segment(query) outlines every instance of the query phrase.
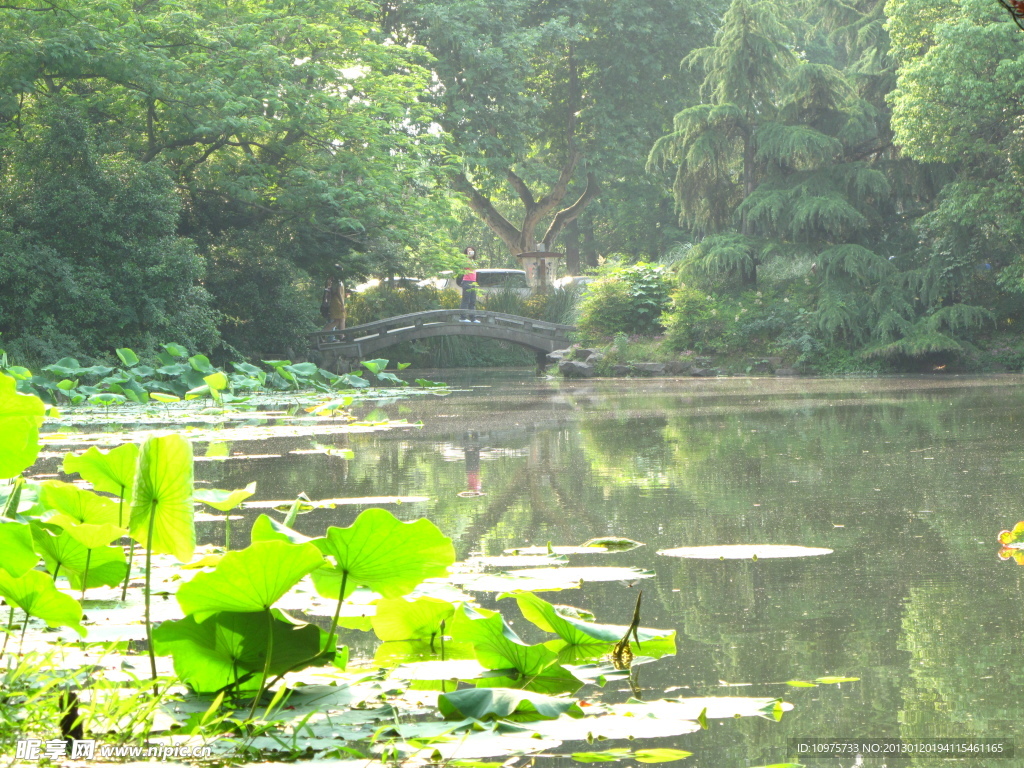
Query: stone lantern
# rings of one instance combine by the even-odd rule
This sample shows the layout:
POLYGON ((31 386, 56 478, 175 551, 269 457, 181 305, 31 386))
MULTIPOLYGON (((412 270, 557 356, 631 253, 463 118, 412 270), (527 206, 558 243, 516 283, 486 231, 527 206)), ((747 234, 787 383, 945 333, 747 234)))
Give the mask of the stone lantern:
POLYGON ((563 257, 563 253, 540 251, 518 253, 516 258, 520 260, 521 265, 526 274, 527 283, 533 293, 545 293, 551 291, 557 276, 558 260, 563 257))

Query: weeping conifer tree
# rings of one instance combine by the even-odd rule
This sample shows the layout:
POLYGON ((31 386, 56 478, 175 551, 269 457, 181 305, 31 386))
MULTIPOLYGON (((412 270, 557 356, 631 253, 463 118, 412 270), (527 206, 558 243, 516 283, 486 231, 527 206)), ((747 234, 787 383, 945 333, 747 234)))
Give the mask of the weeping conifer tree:
POLYGON ((684 269, 736 275, 746 289, 756 286, 758 265, 781 259, 805 264, 817 291, 814 319, 820 331, 878 356, 917 355, 963 348, 951 334, 984 322, 986 311, 957 303, 952 295, 921 290, 929 280, 912 258, 917 239, 910 225, 932 198, 929 169, 903 158, 891 140, 885 96, 894 83, 880 1, 868 0, 852 4, 809 3, 813 13, 803 18, 801 48, 795 48, 795 34, 778 20, 795 16, 782 0, 733 0, 712 46, 692 52, 682 64, 704 69, 703 103, 676 114, 672 132, 653 145, 647 168, 675 168, 673 190, 682 225, 701 236, 682 265, 684 269))

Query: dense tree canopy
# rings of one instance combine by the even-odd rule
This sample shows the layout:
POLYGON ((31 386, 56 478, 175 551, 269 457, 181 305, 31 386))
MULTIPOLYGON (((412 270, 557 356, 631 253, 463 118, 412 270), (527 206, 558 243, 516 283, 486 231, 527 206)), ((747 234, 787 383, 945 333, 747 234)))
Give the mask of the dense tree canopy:
POLYGON ((37 361, 68 353, 92 358, 124 344, 144 349, 172 339, 212 352, 301 353, 302 335, 315 327, 318 286, 336 268, 349 283, 364 276, 429 275, 459 266, 465 240, 490 233, 485 250, 497 263, 534 248, 565 250, 571 273, 606 256, 618 263, 679 257, 680 272, 714 290, 784 289, 802 304, 789 330, 796 337, 885 359, 966 352, 980 335, 1009 327, 1024 315, 1021 129, 1024 36, 995 0, 652 0, 643 4, 592 0, 245 0, 227 6, 217 0, 11 0, 0 9, 0 329, 4 348, 37 361))
MULTIPOLYGON (((209 266, 210 285, 229 311, 241 310, 224 329, 229 342, 257 350, 261 341, 243 328, 267 308, 268 291, 255 300, 239 297, 235 278, 265 270, 293 286, 305 274, 321 277, 336 262, 355 275, 373 271, 372 254, 386 242, 425 244, 417 250, 430 260, 430 236, 420 231, 431 217, 437 183, 430 169, 438 138, 430 128, 435 113, 420 97, 430 79, 418 48, 375 42, 368 24, 369 6, 325 0, 298 3, 260 0, 229 5, 198 0, 176 3, 87 2, 14 3, 0 12, 0 149, 6 180, 22 174, 17 159, 47 131, 46 116, 57 105, 82 117, 81 151, 126 165, 153 165, 148 177, 164 174, 175 183, 184 208, 175 228, 185 251, 196 245, 209 266)), ((268 308, 277 315, 279 331, 263 345, 287 341, 289 328, 308 330, 308 315, 283 302, 268 308)), ((77 245, 50 239, 50 247, 63 258, 77 245)), ((103 347, 82 337, 82 352, 95 353, 103 347)), ((286 284, 276 293, 294 299, 286 284)), ((185 293, 167 299, 187 303, 185 293)), ((14 287, 5 281, 0 286, 5 294, 14 287)))

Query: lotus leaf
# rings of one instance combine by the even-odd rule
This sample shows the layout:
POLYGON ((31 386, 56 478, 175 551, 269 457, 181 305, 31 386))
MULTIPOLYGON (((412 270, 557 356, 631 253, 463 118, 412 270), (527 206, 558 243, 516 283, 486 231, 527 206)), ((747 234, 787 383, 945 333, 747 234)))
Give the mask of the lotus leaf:
MULTIPOLYGON (((545 631, 557 634, 569 645, 588 645, 597 643, 616 643, 623 637, 629 627, 625 626, 599 624, 585 621, 564 615, 556 611, 554 606, 532 593, 522 592, 509 595, 502 595, 498 598, 515 597, 523 616, 545 631)), ((640 643, 657 639, 674 641, 675 630, 636 628, 640 643)))
POLYGON ((402 598, 384 599, 379 602, 371 623, 376 634, 381 641, 405 641, 421 639, 429 640, 441 633, 440 622, 450 620, 456 608, 450 603, 434 598, 425 597, 412 601, 402 598))
POLYGON ((82 454, 66 454, 63 461, 63 471, 67 474, 77 473, 92 485, 96 491, 110 493, 129 501, 134 482, 139 452, 138 444, 129 443, 117 447, 107 452, 102 451, 95 447, 90 448, 82 454))
POLYGON ((80 523, 86 523, 94 525, 107 525, 120 526, 118 505, 110 499, 68 483, 52 480, 40 484, 38 507, 44 510, 55 510, 80 523))
POLYGON ((251 482, 245 488, 232 490, 212 489, 196 489, 194 493, 194 499, 223 512, 227 512, 237 507, 256 492, 256 482, 251 482))
POLYGON ((461 689, 438 697, 438 709, 447 720, 471 718, 478 720, 498 719, 525 722, 556 718, 564 713, 574 717, 583 717, 583 713, 576 701, 566 698, 548 696, 519 690, 496 688, 461 689))
POLYGON ((221 612, 201 623, 193 616, 163 623, 152 632, 156 651, 160 655, 173 655, 175 672, 194 690, 200 693, 212 693, 237 682, 241 690, 255 691, 259 689, 266 660, 268 640, 268 624, 272 626, 270 674, 275 675, 309 666, 315 660, 319 663, 329 661, 329 657, 317 657, 322 645, 322 632, 314 625, 293 623, 278 611, 272 611, 269 622, 267 612, 221 612))
POLYGON ((312 541, 312 539, 273 519, 265 514, 260 514, 253 524, 250 536, 252 542, 271 540, 275 540, 287 542, 294 544, 302 544, 312 541))
POLYGON ((657 554, 666 556, 697 559, 758 559, 818 556, 832 553, 833 549, 788 545, 714 545, 708 546, 682 547, 657 551, 657 554))
POLYGON ((313 541, 323 553, 334 558, 335 568, 319 570, 312 575, 318 591, 324 597, 339 598, 343 575, 346 583, 344 598, 358 585, 370 587, 386 597, 399 597, 407 594, 426 578, 444 576, 455 559, 454 546, 433 523, 423 518, 410 522, 401 522, 385 509, 373 508, 364 510, 348 528, 329 527, 325 538, 313 541))
POLYGON ((66 532, 76 541, 88 549, 97 549, 108 545, 127 534, 127 530, 110 523, 95 524, 83 523, 63 513, 57 513, 45 519, 46 525, 55 525, 61 528, 66 532))
POLYGON ((39 558, 34 549, 32 535, 29 524, 6 519, 0 518, 0 568, 12 576, 16 577, 35 567, 38 562, 39 558))
POLYGON ((255 542, 245 549, 225 554, 214 571, 199 573, 189 582, 181 586, 176 595, 185 615, 194 615, 197 621, 202 622, 219 611, 254 612, 267 610, 302 578, 323 564, 323 559, 318 549, 311 544, 294 544, 272 540, 255 542))
POLYGON ((33 395, 22 394, 16 391, 16 380, 0 373, 0 435, 4 436, 0 443, 0 479, 15 477, 35 462, 39 451, 38 432, 43 420, 45 408, 41 399, 33 395))
POLYGON ((55 536, 37 524, 32 524, 33 539, 36 549, 42 556, 47 569, 51 574, 66 573, 72 586, 77 589, 82 588, 85 577, 85 588, 101 586, 117 586, 126 575, 128 567, 123 549, 119 546, 101 547, 91 549, 78 541, 66 530, 55 536))
POLYGON ((139 467, 133 491, 130 524, 130 535, 153 552, 173 554, 181 563, 190 561, 195 548, 195 533, 193 519, 193 460, 191 443, 180 435, 172 434, 164 436, 147 438, 140 449, 139 467))
POLYGON ((511 673, 505 678, 489 680, 484 685, 528 687, 534 690, 553 692, 578 689, 581 685, 570 673, 557 664, 557 654, 543 645, 529 645, 523 642, 507 624, 500 613, 483 609, 476 609, 464 604, 455 614, 452 620, 450 633, 456 642, 471 642, 478 661, 487 668, 493 670, 507 670, 511 673))
POLYGON ((40 571, 30 570, 17 577, 11 575, 4 570, 0 570, 0 595, 10 604, 20 608, 28 614, 44 620, 50 627, 68 626, 84 637, 87 631, 81 626, 82 610, 77 601, 57 589, 48 575, 40 571))

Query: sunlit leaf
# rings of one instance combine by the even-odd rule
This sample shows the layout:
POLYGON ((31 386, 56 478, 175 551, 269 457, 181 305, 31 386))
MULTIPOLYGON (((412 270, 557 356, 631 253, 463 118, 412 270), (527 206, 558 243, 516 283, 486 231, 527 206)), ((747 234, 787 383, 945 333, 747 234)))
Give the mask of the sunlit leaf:
POLYGON ((399 597, 407 594, 426 578, 444 576, 455 559, 454 546, 433 523, 425 519, 402 523, 385 509, 373 508, 363 511, 348 528, 329 527, 325 538, 314 541, 324 554, 334 558, 335 568, 318 570, 312 576, 318 592, 325 597, 337 598, 340 592, 342 575, 346 575, 346 596, 358 585, 367 586, 387 597, 399 597))
MULTIPOLYGON (((502 595, 498 598, 514 597, 525 618, 546 632, 555 633, 569 645, 585 645, 597 642, 608 643, 617 643, 627 631, 627 626, 597 624, 566 616, 556 611, 554 606, 536 595, 524 591, 512 594, 502 595)), ((666 640, 675 638, 675 630, 638 628, 637 633, 640 643, 656 639, 666 640)))
POLYGON ((133 492, 129 530, 132 537, 155 552, 173 554, 181 563, 191 560, 195 547, 193 492, 193 460, 191 443, 180 435, 172 434, 165 436, 148 438, 141 447, 136 481, 133 492), (152 528, 152 542, 148 541, 150 528, 152 528))
POLYGON ((37 551, 41 554, 48 571, 52 574, 59 573, 67 576, 72 586, 77 589, 82 588, 84 578, 86 588, 101 586, 115 586, 121 583, 127 571, 128 567, 123 549, 118 546, 101 547, 90 549, 78 541, 66 530, 55 536, 33 522, 32 526, 33 540, 37 551))
POLYGON ((194 499, 208 505, 222 512, 227 512, 237 507, 256 492, 256 481, 249 483, 244 489, 227 490, 208 488, 197 488, 194 492, 194 499))
POLYGON ((0 595, 10 604, 21 609, 30 615, 42 619, 51 627, 68 626, 84 637, 86 633, 85 629, 81 626, 82 608, 75 599, 61 592, 55 587, 51 578, 41 571, 30 570, 16 577, 0 568, 0 595))
POLYGON ((422 598, 412 601, 402 598, 382 599, 377 605, 377 610, 372 620, 373 630, 381 641, 403 641, 421 639, 429 639, 441 632, 440 627, 441 622, 450 619, 456 608, 450 603, 434 598, 422 598))
POLYGON ((35 551, 29 523, 23 523, 0 517, 0 568, 12 576, 16 577, 35 567, 39 560, 39 556, 35 551))
POLYGON ((111 525, 120 527, 120 516, 126 516, 119 513, 119 505, 110 499, 72 484, 49 479, 40 485, 39 496, 39 507, 45 510, 55 510, 63 513, 77 522, 95 525, 111 525))
POLYGON ((185 615, 193 615, 201 622, 218 611, 251 612, 267 610, 303 577, 323 564, 323 558, 318 549, 311 544, 296 545, 273 540, 255 542, 244 550, 228 552, 220 561, 214 571, 199 573, 190 581, 178 588, 177 599, 185 615))
POLYGON ((3 438, 0 442, 0 479, 15 477, 35 462, 39 451, 38 433, 44 416, 45 407, 41 399, 33 395, 28 395, 17 392, 15 379, 0 373, 0 434, 3 438))
POLYGON ((252 542, 271 540, 275 540, 287 542, 294 544, 300 544, 308 542, 312 539, 273 519, 265 514, 260 514, 253 524, 250 537, 252 542))

